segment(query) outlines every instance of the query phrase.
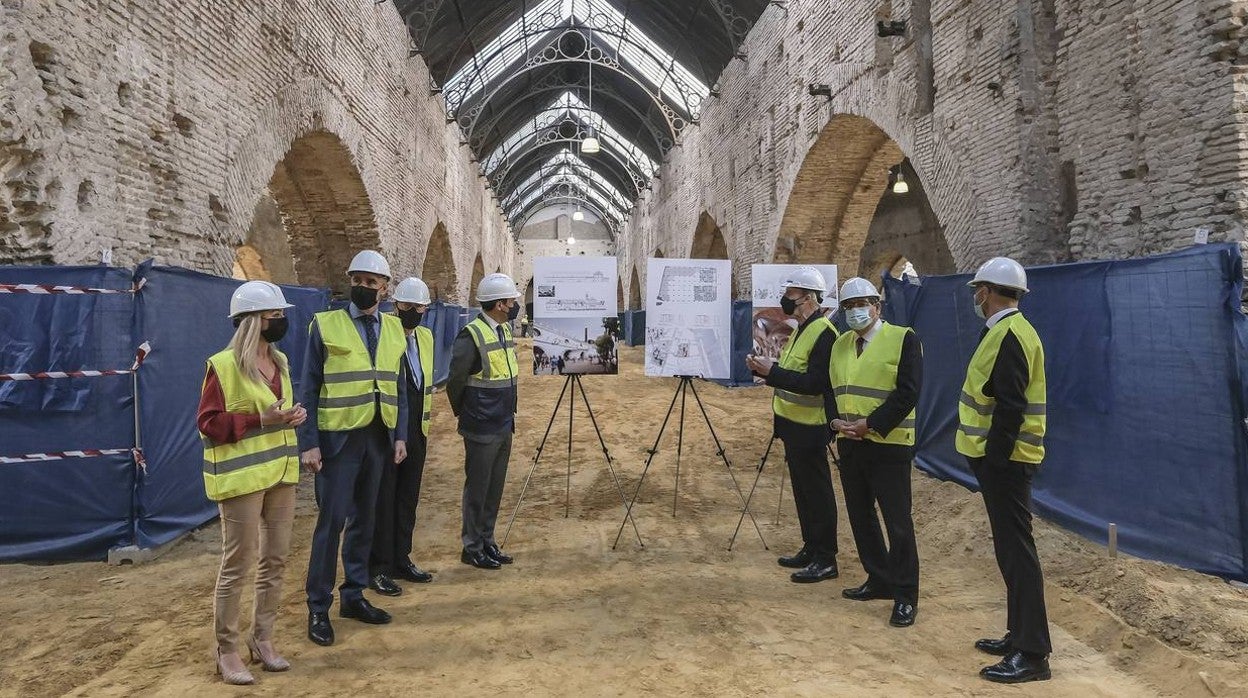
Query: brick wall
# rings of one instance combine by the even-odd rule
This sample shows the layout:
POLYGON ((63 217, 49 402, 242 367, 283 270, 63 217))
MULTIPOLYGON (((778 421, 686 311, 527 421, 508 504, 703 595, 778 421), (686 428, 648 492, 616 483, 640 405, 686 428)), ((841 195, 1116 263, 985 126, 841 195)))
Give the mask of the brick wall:
POLYGON ((1144 255, 1188 245, 1196 225, 1212 226, 1211 240, 1242 240, 1244 128, 1238 124, 1244 77, 1236 64, 1248 50, 1243 42, 1246 4, 1238 1, 906 0, 892 2, 796 0, 767 10, 744 44, 746 59, 732 61, 719 80, 719 97, 708 100, 699 124, 687 130, 630 218, 619 258, 628 298, 645 279, 645 258, 662 249, 668 257, 688 255, 702 214, 716 220, 734 261, 738 289, 750 289, 748 264, 775 261, 830 261, 852 270, 876 260, 860 258, 891 166, 908 157, 919 177, 949 252, 929 250, 923 236, 871 231, 871 255, 890 248, 920 260, 927 255, 965 271, 993 255, 1008 254, 1030 263, 1144 255), (877 17, 909 21, 907 37, 878 38, 873 28, 877 17), (828 84, 832 98, 807 94, 810 83, 828 84))
MULTIPOLYGON (((358 0, 186 0, 178 3, 111 0, 3 0, 0 27, 0 263, 95 263, 102 247, 112 248, 114 264, 129 264, 147 258, 225 275, 256 260, 235 259, 236 247, 249 242, 257 255, 280 254, 271 212, 259 205, 270 192, 284 222, 300 283, 341 285, 343 267, 357 247, 375 246, 388 256, 396 275, 421 274, 435 228, 446 232, 428 273, 451 300, 465 299, 474 261, 480 255, 486 268, 510 271, 514 255, 510 233, 454 126, 447 126, 441 100, 430 94, 428 73, 422 61, 407 58, 408 37, 392 4, 358 0)), ((269 269, 274 277, 292 272, 269 269)))

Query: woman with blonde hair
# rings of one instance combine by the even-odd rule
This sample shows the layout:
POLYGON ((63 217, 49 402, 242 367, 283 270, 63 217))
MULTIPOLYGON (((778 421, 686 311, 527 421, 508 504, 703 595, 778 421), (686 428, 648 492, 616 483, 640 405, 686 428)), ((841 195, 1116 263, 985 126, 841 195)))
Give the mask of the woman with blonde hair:
POLYGON ((278 286, 262 280, 243 283, 231 297, 230 315, 237 329, 227 348, 208 359, 197 419, 204 445, 203 475, 207 497, 219 504, 223 539, 223 554, 215 591, 214 614, 217 670, 227 684, 246 685, 256 682, 239 654, 239 616, 244 582, 254 566, 256 570, 254 618, 251 635, 246 642, 251 660, 260 661, 265 671, 286 671, 291 665, 273 648, 272 633, 280 598, 282 577, 290 545, 295 503, 295 486, 299 478, 299 458, 295 430, 308 416, 300 403, 283 410, 283 404, 294 397, 286 356, 272 345, 284 335, 288 326, 285 310, 290 307, 278 286))

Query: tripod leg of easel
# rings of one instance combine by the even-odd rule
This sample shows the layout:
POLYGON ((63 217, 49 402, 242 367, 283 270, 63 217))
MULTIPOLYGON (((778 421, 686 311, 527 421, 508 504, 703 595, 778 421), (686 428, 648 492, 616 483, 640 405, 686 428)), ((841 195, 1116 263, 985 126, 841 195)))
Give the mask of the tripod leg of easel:
POLYGON ((775 437, 773 436, 768 445, 759 463, 754 481, 748 494, 741 514, 729 544, 728 550, 732 551, 735 541, 745 517, 770 453, 775 437))
POLYGON ((567 454, 567 462, 565 484, 565 519, 570 517, 570 481, 571 473, 573 434, 573 419, 575 403, 575 391, 579 384, 579 375, 573 374, 567 377, 572 387, 572 392, 569 396, 569 420, 567 454))
POLYGON ((779 524, 781 516, 785 481, 785 477, 787 473, 787 462, 786 467, 781 469, 781 479, 775 524, 779 524))
POLYGON ((613 460, 609 452, 584 388, 582 382, 578 379, 577 384, 587 412, 595 431, 607 465, 612 482, 621 498, 621 502, 625 509, 625 516, 634 529, 639 546, 644 548, 644 543, 641 538, 637 525, 628 507, 628 502, 613 465, 613 460))
MULTIPOLYGON (((560 407, 568 390, 570 380, 566 380, 554 408, 546 429, 533 457, 531 466, 527 474, 506 530, 502 544, 505 548, 511 530, 528 488, 532 477, 539 461, 545 445, 560 407)), ((569 441, 571 438, 571 433, 569 433, 569 441)))
POLYGON ((681 396, 681 403, 678 434, 677 451, 674 488, 673 505, 673 517, 676 517, 678 500, 681 457, 682 453, 687 388, 692 384, 692 380, 688 378, 682 378, 678 390, 681 396))
POLYGON ((646 476, 656 454, 662 437, 674 409, 677 398, 682 391, 678 388, 673 397, 652 447, 648 452, 648 456, 642 473, 639 479, 633 496, 626 509, 625 519, 621 523, 612 547, 613 551, 618 544, 619 539, 631 515, 631 511, 638 497, 646 476))
MULTIPOLYGON (((736 479, 732 469, 731 464, 726 455, 725 450, 717 435, 707 412, 696 389, 690 380, 689 387, 693 392, 695 399, 716 446, 718 454, 723 462, 732 482, 733 487, 743 505, 747 504, 746 499, 736 479)), ((746 505, 745 510, 750 519, 765 549, 769 549, 756 519, 746 505)))

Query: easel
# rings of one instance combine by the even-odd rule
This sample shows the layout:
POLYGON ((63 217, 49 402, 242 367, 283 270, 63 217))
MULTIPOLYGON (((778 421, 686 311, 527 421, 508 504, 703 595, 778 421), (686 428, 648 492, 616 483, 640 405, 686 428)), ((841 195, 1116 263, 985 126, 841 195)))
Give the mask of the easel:
MULTIPOLYGON (((727 550, 731 551, 739 530, 748 511, 749 503, 751 501, 772 448, 777 437, 773 435, 770 440, 757 468, 756 476, 744 504, 740 518, 727 550)), ((782 508, 786 469, 782 468, 778 502, 775 523, 779 523, 782 508)), ((832 448, 831 442, 826 448, 833 464, 839 468, 840 463, 836 453, 832 448)))
POLYGON ((575 395, 578 390, 593 425, 612 480, 626 509, 626 523, 631 522, 640 547, 644 547, 638 528, 631 515, 631 506, 626 499, 613 465, 613 461, 602 435, 582 383, 581 374, 567 374, 558 400, 555 405, 544 434, 533 457, 531 467, 526 477, 503 539, 505 545, 543 451, 557 415, 566 395, 568 399, 568 440, 565 488, 565 519, 570 515, 570 489, 573 435, 573 419, 575 404, 575 395))
MULTIPOLYGON (((680 414, 677 435, 676 470, 673 500, 673 517, 677 514, 680 464, 683 448, 683 440, 687 393, 692 392, 716 447, 716 452, 722 461, 732 481, 733 487, 748 512, 748 503, 736 479, 722 444, 718 438, 708 414, 693 384, 694 376, 674 376, 680 380, 652 448, 648 450, 648 456, 642 473, 633 496, 626 509, 626 519, 622 521, 612 548, 616 547, 625 525, 631 518, 631 511, 637 500, 646 476, 658 451, 659 445, 674 410, 678 397, 680 401, 680 414)), ((753 515, 749 514, 758 535, 765 549, 769 549, 758 524, 753 515)))

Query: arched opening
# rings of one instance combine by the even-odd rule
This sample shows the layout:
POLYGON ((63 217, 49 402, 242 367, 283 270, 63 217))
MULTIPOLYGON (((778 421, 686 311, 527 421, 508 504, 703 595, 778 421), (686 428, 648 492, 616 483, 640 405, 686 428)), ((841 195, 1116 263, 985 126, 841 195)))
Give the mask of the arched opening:
POLYGON ((891 185, 886 190, 878 204, 861 253, 857 275, 877 282, 885 272, 897 279, 906 274, 917 276, 919 272, 926 274, 949 274, 957 271, 942 228, 929 203, 922 183, 907 158, 898 168, 907 191, 898 194, 891 185))
POLYGON ((470 285, 467 291, 471 300, 475 301, 475 294, 479 284, 485 275, 483 260, 479 253, 475 259, 471 277, 470 285))
POLYGON ((625 299, 623 283, 623 279, 617 275, 617 310, 621 311, 625 309, 625 299))
POLYGON ((348 149, 337 136, 327 131, 317 130, 306 134, 295 140, 283 159, 275 167, 267 188, 268 193, 258 200, 244 245, 237 252, 235 273, 251 278, 265 278, 275 282, 327 287, 342 295, 349 285, 346 271, 352 257, 358 250, 379 248, 376 219, 359 172, 348 149))
POLYGON ((422 270, 422 278, 430 288, 432 299, 453 303, 458 300, 458 278, 447 231, 443 223, 438 222, 433 230, 426 248, 422 270))
POLYGON ((879 273, 873 270, 887 257, 890 267, 900 258, 929 260, 925 273, 945 273, 955 271, 944 233, 923 190, 923 184, 896 142, 868 118, 841 114, 831 119, 807 154, 793 186, 776 240, 773 259, 777 263, 836 263, 843 276, 861 274, 878 279, 879 273), (898 186, 898 174, 904 185, 898 186))
POLYGON ((640 310, 644 309, 642 302, 643 292, 636 267, 633 267, 631 277, 629 299, 629 309, 634 310, 640 310))
MULTIPOLYGON (((704 211, 700 216, 694 234, 691 248, 690 259, 731 259, 728 250, 722 231, 715 220, 709 213, 704 211)), ((733 299, 737 297, 738 289, 737 274, 732 274, 731 291, 733 299)))
POLYGON ((534 285, 532 280, 530 279, 525 288, 525 314, 532 320, 534 316, 534 285))

